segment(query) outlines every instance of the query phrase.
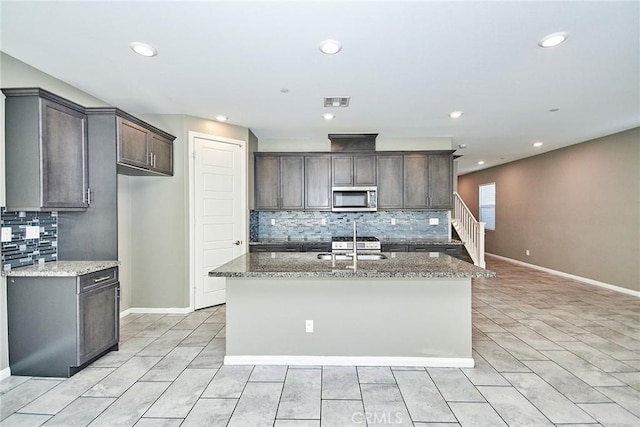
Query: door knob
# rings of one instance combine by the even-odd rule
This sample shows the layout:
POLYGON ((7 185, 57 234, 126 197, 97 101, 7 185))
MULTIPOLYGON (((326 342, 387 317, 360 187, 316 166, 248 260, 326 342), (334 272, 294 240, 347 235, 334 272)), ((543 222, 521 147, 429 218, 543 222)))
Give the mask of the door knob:
POLYGON ((242 241, 238 240, 234 242, 234 245, 241 245, 242 243, 242 241))

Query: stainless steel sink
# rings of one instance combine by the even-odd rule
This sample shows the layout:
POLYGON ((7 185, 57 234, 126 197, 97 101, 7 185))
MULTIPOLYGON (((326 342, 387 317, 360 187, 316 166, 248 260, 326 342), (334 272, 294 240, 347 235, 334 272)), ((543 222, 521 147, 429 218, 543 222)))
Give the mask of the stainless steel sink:
MULTIPOLYGON (((336 261, 352 261, 352 256, 341 254, 323 253, 319 253, 317 256, 318 259, 323 260, 332 260, 334 257, 336 261)), ((387 256, 381 253, 370 253, 362 254, 362 253, 357 255, 357 260, 380 260, 387 259, 387 256)))

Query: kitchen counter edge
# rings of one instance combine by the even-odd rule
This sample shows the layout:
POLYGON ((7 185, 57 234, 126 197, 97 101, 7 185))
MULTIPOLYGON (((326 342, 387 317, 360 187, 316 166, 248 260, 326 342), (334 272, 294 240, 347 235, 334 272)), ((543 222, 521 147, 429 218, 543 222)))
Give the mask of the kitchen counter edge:
MULTIPOLYGON (((463 241, 455 239, 427 239, 405 238, 391 238, 387 239, 380 239, 380 243, 383 245, 388 244, 408 244, 431 245, 464 245, 463 241)), ((301 246, 307 244, 331 244, 331 239, 300 240, 284 240, 274 239, 272 240, 249 241, 249 246, 276 245, 299 245, 301 246)))
POLYGON ((381 261, 359 261, 357 271, 348 268, 349 262, 338 262, 333 266, 330 261, 322 261, 315 258, 316 254, 304 253, 279 253, 275 254, 255 253, 248 253, 238 257, 228 263, 208 273, 210 277, 247 278, 283 278, 288 277, 311 278, 488 278, 495 277, 496 273, 457 259, 444 254, 439 254, 434 258, 421 253, 400 253, 381 261))
POLYGON ((21 267, 5 271, 2 271, 2 276, 15 277, 71 277, 80 276, 119 266, 119 261, 54 261, 45 263, 42 268, 37 265, 33 266, 21 267))

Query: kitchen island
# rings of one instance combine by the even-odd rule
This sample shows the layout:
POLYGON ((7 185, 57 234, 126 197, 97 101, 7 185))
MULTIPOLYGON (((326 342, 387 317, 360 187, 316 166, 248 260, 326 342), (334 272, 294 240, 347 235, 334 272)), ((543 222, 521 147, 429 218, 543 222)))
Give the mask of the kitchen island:
POLYGON ((473 278, 495 277, 494 273, 441 253, 385 253, 386 260, 359 260, 354 268, 352 261, 320 260, 316 253, 247 253, 210 272, 210 276, 227 278, 227 331, 226 364, 355 365, 470 367, 474 365, 471 347, 471 282, 473 278))

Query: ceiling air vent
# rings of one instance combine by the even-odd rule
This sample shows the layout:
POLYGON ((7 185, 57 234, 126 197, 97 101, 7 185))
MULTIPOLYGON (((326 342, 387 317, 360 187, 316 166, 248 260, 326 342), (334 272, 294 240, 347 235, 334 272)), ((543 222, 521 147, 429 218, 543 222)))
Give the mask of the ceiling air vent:
POLYGON ((350 98, 349 96, 343 96, 341 97, 337 96, 335 97, 325 97, 324 100, 324 107, 348 107, 350 98))

